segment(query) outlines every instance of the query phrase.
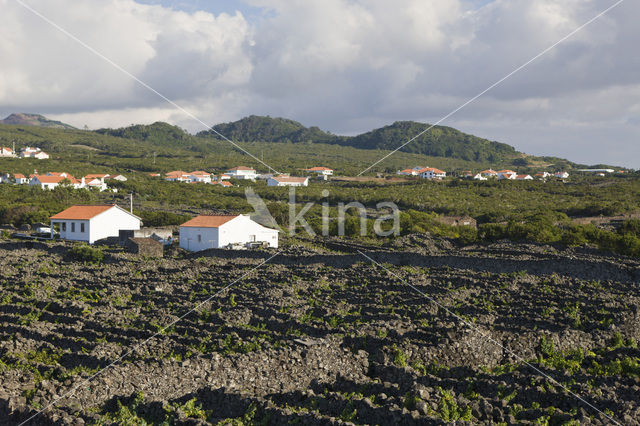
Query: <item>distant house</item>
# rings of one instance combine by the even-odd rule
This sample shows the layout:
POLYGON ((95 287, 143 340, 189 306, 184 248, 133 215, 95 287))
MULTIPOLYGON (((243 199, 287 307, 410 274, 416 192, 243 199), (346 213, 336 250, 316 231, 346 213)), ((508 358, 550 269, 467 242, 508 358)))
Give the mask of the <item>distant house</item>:
POLYGON ((108 188, 106 182, 105 184, 104 178, 92 177, 87 176, 82 179, 83 185, 82 187, 95 189, 100 191, 104 191, 108 188))
POLYGON ((212 179, 211 173, 209 173, 202 171, 195 171, 188 174, 189 180, 190 182, 199 183, 211 183, 212 179))
POLYGON ((415 176, 419 175, 419 171, 425 168, 423 167, 413 167, 415 168, 402 170, 397 172, 397 174, 401 175, 410 176, 415 176))
POLYGON ((77 188, 84 187, 84 181, 79 181, 72 176, 68 177, 64 176, 36 175, 32 175, 29 181, 29 186, 36 186, 42 189, 52 190, 61 185, 66 183, 73 188, 77 188))
POLYGON ((333 176, 333 170, 329 168, 320 166, 316 167, 313 167, 309 169, 306 169, 307 172, 314 173, 325 179, 329 176, 333 176))
POLYGON ((180 247, 189 251, 200 251, 213 248, 219 248, 239 246, 245 246, 249 244, 262 244, 273 248, 278 248, 278 230, 267 228, 251 220, 248 216, 238 215, 236 216, 199 216, 185 223, 180 226, 180 247))
POLYGON ((139 230, 141 223, 140 218, 125 210, 116 205, 75 205, 51 217, 52 238, 54 230, 58 230, 59 234, 62 239, 88 242, 90 245, 99 240, 110 237, 118 237, 120 230, 139 230))
POLYGON ((469 216, 438 216, 435 220, 446 225, 453 226, 469 226, 477 229, 477 221, 473 218, 469 216))
POLYGON ((4 147, 0 147, 0 157, 16 157, 16 155, 13 151, 12 149, 4 147))
POLYGON ((182 171, 173 171, 166 173, 165 178, 166 181, 171 181, 186 182, 190 180, 188 175, 186 172, 182 171))
POLYGON ((21 150, 20 157, 23 158, 49 159, 49 155, 40 149, 41 148, 26 147, 21 150))
POLYGON ((238 166, 227 171, 226 174, 230 176, 230 178, 239 179, 252 180, 256 180, 257 176, 256 170, 248 167, 242 166, 238 166))
POLYGON ((541 179, 545 179, 553 175, 551 175, 551 174, 545 171, 546 172, 539 172, 534 175, 534 178, 541 179))
POLYGON ((120 174, 116 174, 118 175, 108 175, 104 178, 110 180, 114 180, 122 182, 124 182, 128 180, 126 177, 120 174))
POLYGON ((523 174, 519 175, 516 175, 516 180, 533 180, 533 177, 527 174, 523 174))
POLYGON ((309 178, 307 177, 294 177, 282 175, 267 179, 267 186, 308 186, 309 178))
POLYGON ((227 180, 231 179, 232 176, 228 174, 221 174, 219 179, 222 181, 223 180, 227 180))
POLYGON ((481 173, 476 173, 478 174, 473 175, 473 179, 476 180, 484 181, 488 180, 488 177, 487 177, 481 173))
POLYGON ((424 179, 441 179, 446 177, 446 172, 436 168, 427 167, 422 169, 418 170, 418 176, 424 179))
POLYGON ((517 175, 518 174, 514 171, 510 170, 502 170, 497 172, 497 175, 498 179, 502 179, 515 180, 517 175))
POLYGON ((30 179, 26 177, 26 176, 22 174, 17 173, 15 174, 14 175, 14 179, 16 184, 28 184, 30 179))
POLYGON ((556 178, 565 179, 569 178, 569 173, 563 171, 559 171, 559 172, 554 173, 554 175, 556 178))
POLYGON ((494 178, 498 177, 498 172, 495 171, 491 169, 487 169, 480 172, 480 173, 483 177, 490 178, 494 178))
POLYGON ((220 181, 212 183, 215 185, 219 185, 225 187, 231 187, 235 186, 230 182, 226 181, 220 181))

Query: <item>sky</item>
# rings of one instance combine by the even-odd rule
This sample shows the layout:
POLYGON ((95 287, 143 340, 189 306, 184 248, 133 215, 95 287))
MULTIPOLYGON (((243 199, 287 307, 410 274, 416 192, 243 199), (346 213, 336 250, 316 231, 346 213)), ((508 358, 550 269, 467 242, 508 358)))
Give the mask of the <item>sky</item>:
MULTIPOLYGON (((38 113, 81 127, 97 128, 166 121, 194 132, 218 123, 236 120, 251 114, 290 118, 338 134, 353 135, 402 120, 436 123, 615 3, 611 0, 379 0, 20 0, 92 48, 92 52, 21 5, 18 0, 0 0, 0 116, 20 111, 38 113), (183 109, 170 105, 165 96, 183 109)), ((640 169, 640 55, 636 55, 640 31, 636 17, 640 15, 640 2, 627 0, 440 123, 479 136, 509 144, 528 154, 560 156, 583 164, 611 164, 640 169)))

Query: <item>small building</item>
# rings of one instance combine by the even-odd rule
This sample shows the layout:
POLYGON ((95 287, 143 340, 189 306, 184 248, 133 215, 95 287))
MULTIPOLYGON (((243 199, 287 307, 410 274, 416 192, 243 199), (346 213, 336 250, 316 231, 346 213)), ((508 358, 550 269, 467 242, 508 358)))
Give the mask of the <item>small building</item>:
POLYGON ((84 177, 82 181, 79 181, 72 176, 68 177, 59 175, 57 176, 43 175, 39 175, 35 174, 37 175, 33 175, 29 181, 29 186, 37 186, 44 190, 52 190, 61 185, 67 184, 71 187, 75 188, 79 188, 84 187, 84 177))
POLYGON ((332 176, 334 171, 331 169, 326 167, 320 166, 316 166, 318 167, 314 167, 304 170, 308 172, 317 174, 321 178, 326 180, 329 176, 332 176))
POLYGON ((190 180, 188 175, 186 172, 182 171, 173 171, 166 173, 165 178, 166 181, 171 181, 186 182, 190 180))
POLYGON ((30 180, 29 178, 22 174, 17 173, 15 174, 14 175, 14 179, 16 184, 28 184, 30 180))
MULTIPOLYGON (((118 174, 116 175, 108 175, 104 178, 110 180, 114 180, 122 182, 124 182, 128 180, 124 175, 118 174)), ((158 175, 159 177, 159 174, 158 175)))
POLYGON ((497 175, 498 179, 516 180, 517 173, 514 171, 510 170, 502 170, 497 172, 497 175))
POLYGON ((219 180, 221 181, 215 182, 214 181, 213 185, 218 185, 224 187, 231 187, 235 186, 230 182, 226 181, 219 180))
POLYGON ((525 175, 516 175, 516 180, 533 180, 533 177, 527 174, 523 174, 525 175))
POLYGON ((534 178, 538 179, 542 179, 542 180, 546 179, 551 176, 552 176, 551 174, 545 171, 543 172, 539 172, 534 175, 534 178))
POLYGON ((420 170, 418 170, 418 176, 424 179, 441 179, 446 177, 446 172, 436 168, 427 167, 420 170))
POLYGON ((489 178, 481 173, 478 173, 473 176, 474 181, 475 180, 483 181, 487 181, 488 179, 489 178))
POLYGON ((23 158, 49 159, 49 155, 40 149, 41 148, 26 147, 21 150, 20 157, 23 158))
POLYGON ((0 157, 16 157, 16 155, 11 148, 1 147, 0 148, 0 157))
POLYGON ((126 244, 126 247, 129 252, 142 256, 158 258, 162 258, 164 253, 164 245, 160 242, 154 239, 150 238, 129 238, 126 244))
POLYGON ((480 173, 483 177, 490 178, 494 178, 498 177, 498 172, 495 171, 491 169, 487 169, 480 172, 480 173))
POLYGON ((562 171, 561 171, 554 173, 554 175, 557 178, 561 179, 565 179, 569 178, 569 173, 562 171))
POLYGON ((111 237, 118 237, 120 230, 139 230, 141 225, 141 219, 116 205, 75 205, 51 217, 52 239, 56 230, 62 239, 88 242, 90 245, 99 240, 111 237))
POLYGON ((257 178, 257 174, 256 170, 248 167, 242 166, 238 166, 227 171, 226 174, 230 176, 230 178, 239 179, 250 180, 254 180, 257 178))
POLYGON ((308 186, 309 178, 307 177, 294 177, 282 175, 267 179, 267 186, 308 186))
POLYGON ((234 216, 199 216, 185 223, 180 226, 180 247, 189 251, 200 251, 215 248, 235 247, 240 246, 245 247, 249 245, 261 245, 274 248, 278 248, 278 231, 261 225, 251 220, 249 216, 241 215, 234 216))
POLYGON ((195 171, 188 174, 189 180, 190 182, 195 183, 211 183, 212 179, 211 173, 208 173, 204 171, 195 171))

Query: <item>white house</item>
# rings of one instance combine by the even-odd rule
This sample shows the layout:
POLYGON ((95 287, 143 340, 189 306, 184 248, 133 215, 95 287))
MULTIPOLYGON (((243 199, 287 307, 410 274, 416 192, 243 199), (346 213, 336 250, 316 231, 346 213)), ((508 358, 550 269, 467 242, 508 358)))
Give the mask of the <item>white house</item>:
POLYGON ((257 174, 256 170, 248 167, 242 166, 238 166, 227 171, 226 174, 230 176, 230 178, 239 179, 255 180, 257 178, 257 174))
POLYGON ((115 180, 117 181, 124 182, 128 180, 126 177, 120 174, 116 174, 118 175, 107 175, 105 179, 115 180))
POLYGON ((491 169, 487 169, 480 172, 480 173, 483 177, 490 178, 498 177, 498 172, 495 171, 491 169))
POLYGON ((320 166, 316 167, 313 167, 309 169, 306 169, 307 172, 314 173, 320 176, 325 178, 333 175, 333 170, 329 168, 320 166))
POLYGON ((525 175, 516 175, 516 180, 533 180, 533 177, 527 174, 525 175))
POLYGON ((402 175, 411 176, 415 176, 419 175, 419 171, 425 168, 423 167, 415 167, 411 169, 407 169, 400 171, 398 171, 397 174, 402 175))
POLYGON ((267 228, 251 220, 249 216, 239 215, 236 216, 199 216, 181 225, 180 230, 180 247, 189 251, 199 251, 214 248, 222 248, 235 245, 245 245, 249 243, 264 243, 269 247, 278 248, 278 230, 267 228))
POLYGON ((472 179, 476 180, 485 181, 489 179, 486 177, 481 173, 478 173, 472 177, 474 178, 472 179))
POLYGON ((443 171, 435 168, 427 167, 419 170, 418 169, 418 174, 421 178, 426 179, 438 179, 445 178, 447 173, 443 171))
POLYGON ((195 171, 188 174, 189 176, 189 181, 193 183, 211 183, 212 179, 212 175, 209 173, 202 171, 195 171))
POLYGON ((125 210, 116 205, 75 205, 51 217, 52 239, 54 230, 58 228, 61 238, 69 240, 80 241, 84 241, 90 244, 102 239, 110 237, 118 237, 120 230, 139 230, 141 225, 140 218, 125 210))
POLYGON ((0 157, 16 157, 16 156, 12 149, 4 147, 0 147, 0 157))
POLYGON ((39 148, 26 147, 21 150, 20 157, 25 158, 48 159, 49 157, 50 156, 39 148))
POLYGON ((186 182, 190 181, 189 175, 186 172, 182 171, 174 171, 166 173, 165 178, 166 181, 171 181, 186 182))
POLYGON ((569 178, 569 173, 562 171, 554 173, 554 175, 556 178, 565 179, 569 178))
POLYGON ((545 171, 542 172, 539 172, 534 175, 535 178, 541 179, 545 179, 553 175, 545 171))
POLYGON ((517 175, 518 174, 514 171, 510 170, 502 170, 497 172, 498 174, 498 179, 502 179, 515 180, 517 175))
POLYGON ((51 190, 66 182, 75 189, 84 187, 84 177, 82 181, 79 181, 72 176, 64 176, 56 175, 58 176, 41 175, 33 175, 29 181, 29 186, 37 186, 42 189, 46 189, 51 190))
POLYGON ((15 173, 17 174, 14 174, 14 179, 16 184, 28 184, 30 179, 25 176, 25 175, 19 173, 15 173))
POLYGON ((272 177, 267 180, 267 186, 308 186, 309 178, 307 177, 294 177, 281 175, 281 176, 272 177))

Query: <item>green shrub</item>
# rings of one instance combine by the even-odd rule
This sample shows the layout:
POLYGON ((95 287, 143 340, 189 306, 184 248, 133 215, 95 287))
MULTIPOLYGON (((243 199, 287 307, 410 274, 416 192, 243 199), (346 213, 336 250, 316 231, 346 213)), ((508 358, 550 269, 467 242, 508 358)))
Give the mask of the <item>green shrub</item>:
POLYGON ((104 254, 101 249, 91 247, 87 245, 80 245, 72 248, 68 251, 68 255, 72 258, 79 261, 93 263, 101 263, 104 259, 104 254))

